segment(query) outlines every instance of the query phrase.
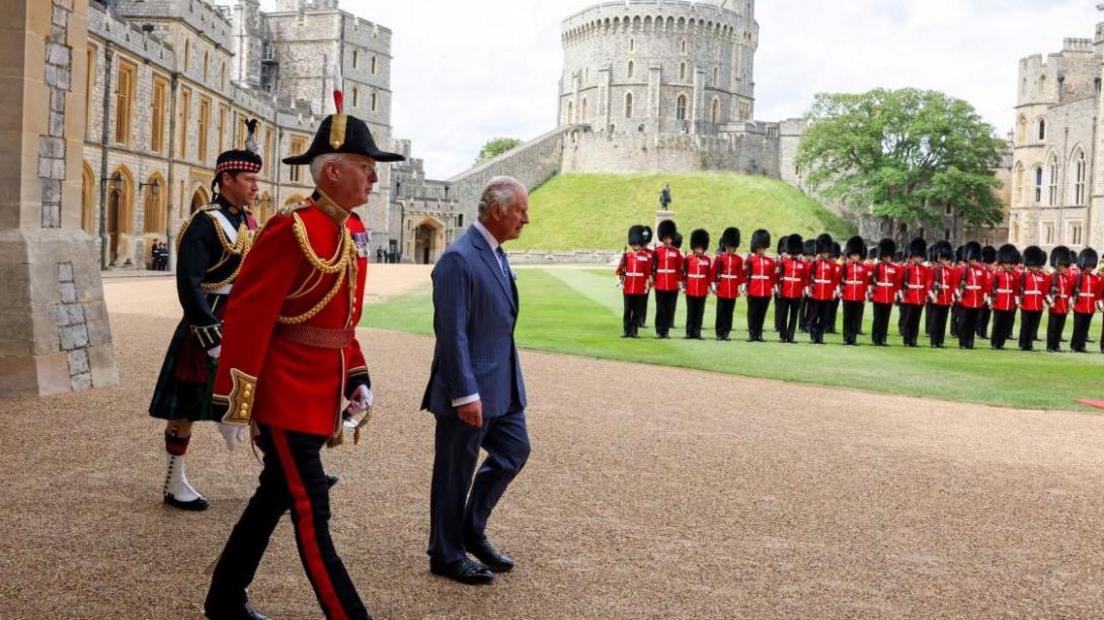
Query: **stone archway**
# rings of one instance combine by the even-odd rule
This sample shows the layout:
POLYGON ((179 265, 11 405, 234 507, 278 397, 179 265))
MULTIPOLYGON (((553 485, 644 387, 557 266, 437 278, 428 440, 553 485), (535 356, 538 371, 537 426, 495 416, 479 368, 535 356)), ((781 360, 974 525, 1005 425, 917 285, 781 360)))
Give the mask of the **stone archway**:
POLYGON ((96 187, 95 179, 91 167, 87 162, 83 162, 82 173, 81 214, 81 226, 84 231, 91 235, 97 234, 98 224, 94 218, 94 191, 96 187))
POLYGON ((413 227, 414 247, 413 262, 420 264, 434 264, 445 249, 445 224, 435 217, 426 216, 415 222, 413 227))
POLYGON ((120 166, 109 178, 109 190, 107 194, 106 219, 109 247, 109 264, 113 266, 119 263, 121 258, 124 264, 131 264, 132 260, 129 254, 129 247, 134 209, 134 178, 126 167, 120 166))
POLYGON ((207 193, 203 187, 198 187, 193 194, 191 202, 190 213, 194 214, 197 211, 211 203, 207 193))

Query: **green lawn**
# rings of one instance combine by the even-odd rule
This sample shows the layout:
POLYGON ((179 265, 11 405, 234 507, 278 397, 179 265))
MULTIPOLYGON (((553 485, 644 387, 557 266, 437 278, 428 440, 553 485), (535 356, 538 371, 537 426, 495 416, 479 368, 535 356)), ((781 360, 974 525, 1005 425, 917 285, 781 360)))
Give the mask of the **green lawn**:
MULTIPOLYGON (((711 339, 715 298, 707 303, 705 341, 681 341, 685 302, 680 298, 672 340, 654 340, 652 330, 642 330, 640 340, 620 339, 622 298, 611 269, 524 268, 517 270, 522 312, 518 327, 518 344, 523 348, 637 362, 702 369, 745 376, 848 387, 868 391, 1034 409, 1085 409, 1073 399, 1104 397, 1101 379, 1104 355, 1028 353, 1015 350, 991 351, 987 341, 977 339, 975 351, 958 351, 956 340, 947 339, 947 350, 903 349, 896 334, 896 316, 891 323, 891 348, 869 347, 869 336, 862 337, 863 347, 841 347, 841 336, 827 336, 827 346, 783 345, 772 341, 773 305, 767 319, 767 343, 746 343, 745 301, 737 303, 733 342, 719 342, 711 339)), ((363 326, 432 335, 432 305, 429 288, 367 307, 363 326)), ((1093 325, 1093 340, 1100 338, 1100 318, 1093 325)), ((654 297, 649 305, 649 326, 654 315, 654 297)), ((865 332, 869 333, 870 312, 868 307, 865 332)))
POLYGON ((765 177, 722 173, 696 173, 692 174, 569 174, 556 176, 534 191, 530 198, 530 224, 520 239, 511 242, 511 250, 619 249, 624 246, 628 227, 633 224, 654 225, 660 187, 666 182, 671 186, 676 223, 687 241, 692 229, 702 227, 709 231, 715 243, 726 226, 737 226, 742 230, 745 249, 754 228, 767 228, 774 237, 795 232, 807 236, 827 231, 840 238, 855 233, 851 226, 797 189, 783 182, 765 177))

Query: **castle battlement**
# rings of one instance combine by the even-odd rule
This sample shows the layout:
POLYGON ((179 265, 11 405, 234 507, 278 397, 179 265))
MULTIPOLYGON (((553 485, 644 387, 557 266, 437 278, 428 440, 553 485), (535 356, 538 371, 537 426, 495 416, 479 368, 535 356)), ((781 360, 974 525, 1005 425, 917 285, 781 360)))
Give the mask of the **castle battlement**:
POLYGON ((112 10, 120 17, 130 21, 175 19, 183 22, 228 51, 231 47, 231 23, 222 10, 202 0, 114 0, 111 4, 112 10))

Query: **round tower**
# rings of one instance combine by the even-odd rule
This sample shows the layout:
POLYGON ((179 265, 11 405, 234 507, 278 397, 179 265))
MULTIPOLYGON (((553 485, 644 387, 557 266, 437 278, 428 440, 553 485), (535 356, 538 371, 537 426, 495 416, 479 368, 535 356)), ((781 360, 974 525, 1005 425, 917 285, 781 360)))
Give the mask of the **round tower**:
POLYGON ((630 0, 598 4, 569 17, 562 22, 561 36, 564 52, 564 67, 560 85, 559 125, 586 124, 594 133, 650 135, 719 135, 754 118, 754 55, 758 42, 758 26, 754 19, 754 2, 653 0, 630 0))

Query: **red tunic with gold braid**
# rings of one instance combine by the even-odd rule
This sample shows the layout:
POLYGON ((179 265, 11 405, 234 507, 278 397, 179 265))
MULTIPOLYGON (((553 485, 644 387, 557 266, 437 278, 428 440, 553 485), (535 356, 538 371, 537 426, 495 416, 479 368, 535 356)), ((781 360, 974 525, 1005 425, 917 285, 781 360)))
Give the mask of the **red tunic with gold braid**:
POLYGON ((358 385, 370 386, 365 360, 353 331, 361 318, 366 269, 367 237, 359 217, 338 207, 318 192, 303 207, 274 216, 259 234, 235 284, 234 296, 224 319, 225 332, 213 399, 213 407, 228 410, 224 421, 241 423, 250 419, 275 428, 323 436, 333 436, 340 428, 342 402, 358 385))

